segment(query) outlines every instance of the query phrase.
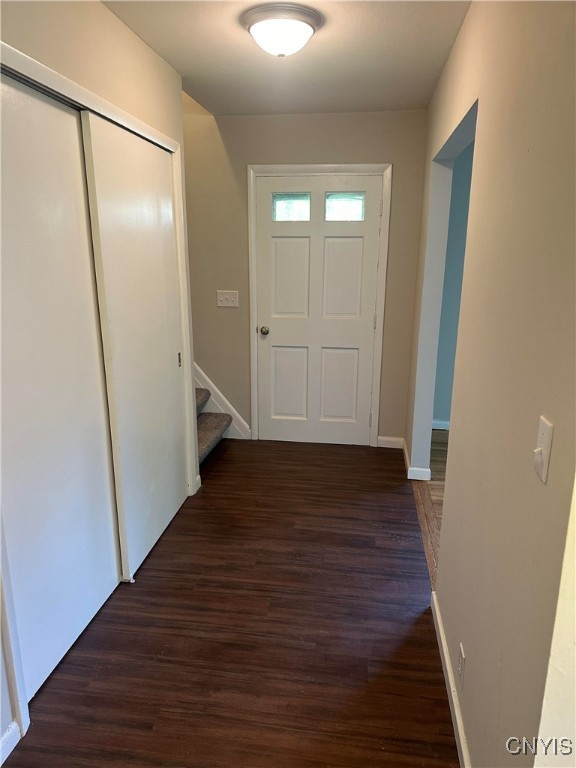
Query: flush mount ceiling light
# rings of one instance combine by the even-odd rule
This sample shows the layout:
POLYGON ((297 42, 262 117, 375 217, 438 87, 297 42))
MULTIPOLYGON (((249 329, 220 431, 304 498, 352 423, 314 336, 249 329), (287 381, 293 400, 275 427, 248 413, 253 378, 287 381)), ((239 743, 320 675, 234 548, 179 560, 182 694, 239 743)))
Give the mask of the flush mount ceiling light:
POLYGON ((286 3, 273 3, 252 7, 242 14, 240 21, 261 48, 272 55, 279 57, 290 56, 303 48, 314 33, 322 24, 323 18, 320 13, 308 7, 286 3))

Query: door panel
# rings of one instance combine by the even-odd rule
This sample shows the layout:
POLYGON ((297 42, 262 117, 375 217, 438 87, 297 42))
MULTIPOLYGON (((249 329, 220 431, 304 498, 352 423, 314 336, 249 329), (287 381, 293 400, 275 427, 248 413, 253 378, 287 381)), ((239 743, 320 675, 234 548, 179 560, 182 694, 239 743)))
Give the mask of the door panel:
POLYGON ((172 159, 168 152, 101 118, 83 112, 83 120, 96 266, 110 409, 123 572, 124 578, 131 578, 188 495, 187 477, 185 390, 181 357, 183 352, 181 313, 173 203, 172 159))
POLYGON ((308 238, 273 238, 271 243, 272 249, 271 282, 271 313, 273 317, 307 317, 309 312, 309 274, 310 242, 308 238))
POLYGON ((318 175, 314 176, 258 177, 256 185, 256 233, 258 301, 258 326, 269 326, 270 333, 258 337, 258 396, 259 438, 267 439, 368 444, 370 439, 370 420, 379 239, 382 191, 382 177, 375 175, 318 175))
POLYGON ((321 420, 340 421, 348 421, 355 422, 357 417, 357 393, 359 369, 359 349, 327 348, 322 348, 321 352, 322 358, 321 381, 320 416, 321 420))
POLYGON ((30 699, 120 581, 105 388, 91 247, 79 113, 7 78, 2 81, 2 511, 27 695, 30 699))
POLYGON ((323 318, 351 317, 360 318, 361 306, 363 251, 363 238, 325 238, 323 301, 323 318))
POLYGON ((304 347, 282 347, 272 346, 272 374, 271 383, 273 388, 272 397, 272 418, 306 419, 308 411, 307 402, 308 362, 308 350, 304 347))

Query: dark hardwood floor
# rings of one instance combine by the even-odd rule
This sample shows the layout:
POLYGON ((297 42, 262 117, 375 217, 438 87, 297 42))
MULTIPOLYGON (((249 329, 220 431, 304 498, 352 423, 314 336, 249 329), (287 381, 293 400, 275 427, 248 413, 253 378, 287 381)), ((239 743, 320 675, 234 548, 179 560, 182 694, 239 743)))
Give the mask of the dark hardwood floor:
POLYGON ((406 478, 401 451, 359 447, 224 440, 202 466, 203 488, 187 501, 136 575, 136 584, 121 584, 31 703, 31 730, 5 763, 6 768, 402 768, 456 768, 458 763, 445 686, 430 608, 430 586, 411 484, 406 478))

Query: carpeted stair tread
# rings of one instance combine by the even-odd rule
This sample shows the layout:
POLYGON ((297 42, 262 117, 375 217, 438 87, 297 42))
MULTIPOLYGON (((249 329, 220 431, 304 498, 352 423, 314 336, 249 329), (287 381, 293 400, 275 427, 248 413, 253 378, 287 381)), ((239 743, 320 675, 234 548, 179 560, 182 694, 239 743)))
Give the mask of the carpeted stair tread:
POLYGON ((203 388, 196 387, 195 391, 196 399, 196 410, 197 416, 201 413, 208 402, 211 396, 210 390, 203 388))
POLYGON ((216 413, 202 412, 198 417, 197 421, 198 443, 198 454, 199 462, 203 461, 213 448, 217 445, 232 422, 232 416, 225 413, 216 413))

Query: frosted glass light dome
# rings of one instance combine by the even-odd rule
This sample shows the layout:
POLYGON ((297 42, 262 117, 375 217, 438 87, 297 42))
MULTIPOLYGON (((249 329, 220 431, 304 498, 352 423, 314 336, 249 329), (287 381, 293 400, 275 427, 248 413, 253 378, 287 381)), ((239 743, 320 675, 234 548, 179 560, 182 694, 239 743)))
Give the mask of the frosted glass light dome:
POLYGON ((314 33, 313 28, 305 22, 289 19, 271 19, 258 22, 249 29, 250 33, 258 45, 269 54, 282 57, 291 55, 302 49, 314 33))
POLYGON ((322 23, 322 16, 312 9, 294 4, 285 4, 277 3, 251 8, 242 15, 241 22, 262 49, 272 55, 279 57, 290 56, 303 48, 322 23))

